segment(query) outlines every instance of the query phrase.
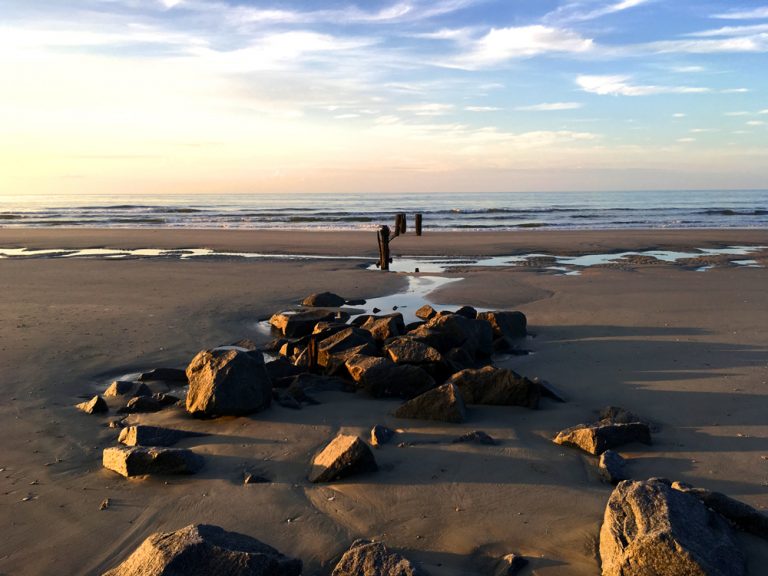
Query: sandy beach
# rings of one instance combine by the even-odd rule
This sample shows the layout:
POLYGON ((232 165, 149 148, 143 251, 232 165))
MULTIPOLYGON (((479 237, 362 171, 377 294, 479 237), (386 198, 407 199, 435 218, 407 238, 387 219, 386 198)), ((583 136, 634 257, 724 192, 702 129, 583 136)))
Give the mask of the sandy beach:
MULTIPOLYGON (((180 443, 205 457, 205 469, 191 477, 125 479, 101 467, 102 449, 114 445, 118 431, 105 425, 113 417, 86 415, 72 407, 120 376, 161 366, 184 368, 198 351, 245 338, 266 341, 256 322, 314 292, 329 290, 351 299, 396 294, 408 285, 405 275, 369 271, 353 260, 131 259, 0 259, 0 364, 3 373, 0 400, 0 575, 99 574, 119 563, 151 533, 204 522, 253 536, 304 562, 304 575, 326 575, 355 538, 381 538, 436 576, 491 574, 493 560, 513 551, 531 560, 525 575, 583 576, 599 574, 595 548, 605 505, 612 488, 598 479, 592 457, 550 441, 560 429, 595 419, 600 407, 621 405, 654 423, 653 444, 622 447, 632 478, 664 477, 723 492, 764 511, 768 504, 768 268, 721 265, 702 273, 670 263, 588 268, 575 277, 529 267, 460 270, 443 276, 462 277, 428 296, 433 303, 523 311, 535 336, 524 343, 534 354, 506 359, 499 365, 553 382, 569 400, 563 404, 545 400, 538 411, 515 407, 471 406, 467 422, 454 425, 399 419, 391 415, 400 402, 337 392, 316 394, 321 404, 294 411, 280 406, 246 417, 193 420, 180 408, 130 416, 130 422, 162 424, 211 434, 180 443), (311 485, 306 478, 311 456, 340 430, 366 436, 375 423, 402 430, 398 442, 431 441, 406 447, 390 444, 375 451, 379 472, 325 485, 311 485), (452 438, 481 429, 500 441, 496 447, 451 443, 452 438), (243 486, 243 469, 261 471, 272 482, 243 486)), ((219 250, 375 257, 376 247, 373 232, 308 232, 192 230, 1 229, 0 248, 210 248, 219 250)), ((445 233, 400 237, 393 246, 394 255, 492 255, 536 252, 564 254, 653 249, 677 250, 735 245, 768 245, 766 230, 445 233)), ((739 533, 751 574, 760 575, 768 564, 768 542, 739 533)), ((765 266, 768 250, 754 257, 765 266)))

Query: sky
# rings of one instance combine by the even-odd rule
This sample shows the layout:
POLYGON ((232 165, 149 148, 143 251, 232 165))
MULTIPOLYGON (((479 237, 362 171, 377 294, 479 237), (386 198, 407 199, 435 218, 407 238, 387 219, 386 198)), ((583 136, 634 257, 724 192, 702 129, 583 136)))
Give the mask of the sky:
POLYGON ((768 188, 768 3, 743 0, 384 0, 380 1, 86 0, 0 0, 0 195, 96 194, 300 192, 445 192, 768 188))

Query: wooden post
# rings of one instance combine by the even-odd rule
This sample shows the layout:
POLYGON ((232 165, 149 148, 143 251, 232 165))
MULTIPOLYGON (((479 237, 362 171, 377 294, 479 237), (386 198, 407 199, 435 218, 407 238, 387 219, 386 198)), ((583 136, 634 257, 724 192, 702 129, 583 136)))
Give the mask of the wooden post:
POLYGON ((422 235, 422 215, 423 214, 419 213, 415 215, 415 227, 417 237, 422 235))
POLYGON ((379 266, 381 270, 389 270, 390 258, 389 244, 390 238, 390 230, 388 226, 385 225, 380 227, 378 233, 379 255, 379 266))
POLYGON ((318 356, 317 339, 315 335, 311 335, 308 345, 308 349, 307 349, 309 360, 309 370, 312 371, 317 368, 318 356))
POLYGON ((404 234, 406 233, 407 225, 407 218, 406 213, 403 213, 399 214, 400 219, 399 220, 399 224, 398 233, 400 234, 404 234))

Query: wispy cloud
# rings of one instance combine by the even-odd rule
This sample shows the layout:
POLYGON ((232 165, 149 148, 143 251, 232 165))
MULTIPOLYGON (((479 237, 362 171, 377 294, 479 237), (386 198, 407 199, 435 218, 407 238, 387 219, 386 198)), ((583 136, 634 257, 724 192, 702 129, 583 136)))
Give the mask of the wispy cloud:
POLYGON ((751 126, 762 126, 766 124, 766 122, 761 120, 752 120, 746 122, 746 125, 751 126))
POLYGON ((489 112, 498 111, 502 110, 502 108, 490 106, 465 106, 464 110, 472 112, 489 112))
POLYGON ((451 104, 437 103, 422 103, 424 104, 407 105, 398 107, 398 110, 402 112, 407 112, 417 116, 440 116, 448 114, 454 110, 455 106, 451 104))
POLYGON ((492 67, 519 58, 523 58, 550 53, 582 53, 591 50, 595 44, 592 39, 583 37, 576 31, 539 25, 518 27, 494 28, 480 38, 472 42, 463 54, 440 63, 445 66, 471 70, 492 67))
POLYGON ((553 111, 572 110, 582 108, 583 104, 575 102, 556 102, 552 103, 544 103, 533 105, 515 107, 515 110, 520 111, 531 111, 540 112, 553 111))
POLYGON ((734 88, 726 89, 721 90, 721 93, 727 94, 740 93, 746 93, 750 92, 750 89, 742 87, 738 88, 734 88))
POLYGON ((746 111, 731 111, 729 112, 725 112, 724 115, 727 116, 734 117, 747 116, 751 115, 750 112, 746 111))
POLYGON ((768 18, 768 6, 753 9, 743 10, 737 10, 713 15, 712 18, 725 19, 743 20, 752 19, 761 19, 768 18))
POLYGON ((710 30, 706 30, 687 34, 687 36, 694 37, 724 37, 750 35, 768 32, 768 24, 756 24, 758 25, 735 26, 728 26, 710 30))
POLYGON ((710 89, 702 87, 645 85, 633 84, 630 76, 622 75, 579 75, 576 80, 581 89, 587 92, 602 95, 643 96, 663 94, 685 94, 710 92, 710 89))
POLYGON ((624 11, 647 3, 651 0, 624 0, 609 3, 601 2, 596 3, 601 5, 594 7, 596 2, 584 2, 584 0, 572 1, 548 14, 545 18, 546 21, 559 22, 567 22, 586 21, 596 19, 608 15, 624 11))

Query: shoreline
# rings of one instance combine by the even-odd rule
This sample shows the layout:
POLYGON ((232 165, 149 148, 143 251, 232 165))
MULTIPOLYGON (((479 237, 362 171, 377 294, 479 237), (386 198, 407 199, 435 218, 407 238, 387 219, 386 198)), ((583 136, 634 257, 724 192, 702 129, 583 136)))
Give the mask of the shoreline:
MULTIPOLYGON (((32 228, 18 229, 0 228, 0 248, 62 249, 109 248, 140 249, 154 248, 161 249, 206 248, 218 250, 243 250, 284 254, 301 253, 314 255, 375 257, 377 253, 376 231, 322 231, 175 229, 46 229, 32 228)), ((411 232, 394 240, 392 244, 393 254, 447 256, 446 249, 456 256, 497 255, 514 255, 545 249, 550 253, 573 255, 589 251, 618 252, 626 250, 661 250, 718 247, 735 244, 768 245, 768 229, 679 229, 531 231, 499 231, 426 232, 419 238, 411 232)))

